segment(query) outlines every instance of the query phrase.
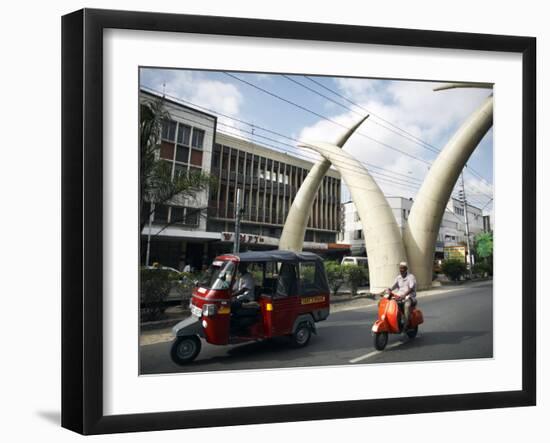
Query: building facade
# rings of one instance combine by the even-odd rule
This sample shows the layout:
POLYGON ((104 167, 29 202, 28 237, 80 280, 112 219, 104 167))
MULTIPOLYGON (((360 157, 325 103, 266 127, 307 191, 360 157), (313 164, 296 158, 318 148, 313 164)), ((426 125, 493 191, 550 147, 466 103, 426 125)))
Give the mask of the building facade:
MULTIPOLYGON (((451 197, 445 211, 440 227, 436 247, 436 258, 443 259, 444 247, 452 247, 465 246, 467 242, 466 228, 464 214, 465 203, 457 199, 451 197)), ((350 244, 350 254, 364 256, 366 252, 361 222, 353 202, 345 202, 343 206, 344 219, 342 232, 338 238, 341 243, 350 244)), ((399 226, 403 232, 413 203, 412 199, 395 196, 388 196, 387 200, 399 226)), ((486 231, 490 223, 488 215, 483 216, 481 209, 467 204, 470 238, 471 242, 477 233, 486 231)))
MULTIPOLYGON (((283 225, 295 195, 313 164, 294 156, 236 137, 217 131, 217 120, 215 116, 164 98, 164 105, 170 116, 163 126, 157 159, 168 164, 172 175, 203 172, 216 178, 216 185, 196 195, 193 199, 174 199, 151 208, 151 218, 141 231, 141 259, 144 264, 149 249, 150 263, 156 262, 181 269, 186 263, 197 269, 208 263, 215 255, 233 250, 237 197, 237 189, 241 189, 241 249, 276 249, 283 225)), ((304 249, 324 253, 341 250, 336 243, 340 225, 340 204, 341 182, 339 174, 332 168, 324 178, 313 205, 306 233, 304 249)), ((157 95, 141 90, 140 102, 160 99, 157 95)))

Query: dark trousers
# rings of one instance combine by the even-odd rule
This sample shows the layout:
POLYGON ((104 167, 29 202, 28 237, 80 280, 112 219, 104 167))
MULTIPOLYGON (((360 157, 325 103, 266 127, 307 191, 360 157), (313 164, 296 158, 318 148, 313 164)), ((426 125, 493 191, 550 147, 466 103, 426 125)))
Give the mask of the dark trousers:
POLYGON ((413 305, 413 300, 414 299, 410 298, 398 304, 400 305, 402 312, 403 316, 402 320, 403 328, 405 328, 408 326, 410 317, 410 312, 411 308, 413 305))

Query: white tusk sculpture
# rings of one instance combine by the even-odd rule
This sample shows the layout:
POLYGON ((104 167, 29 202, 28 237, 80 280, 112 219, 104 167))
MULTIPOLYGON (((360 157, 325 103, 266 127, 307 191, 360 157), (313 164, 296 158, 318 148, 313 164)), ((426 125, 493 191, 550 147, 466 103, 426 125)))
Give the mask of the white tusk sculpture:
MULTIPOLYGON (((317 192, 324 177, 331 165, 330 161, 322 158, 309 172, 296 194, 285 222, 279 242, 279 249, 283 250, 302 251, 307 224, 317 192)), ((370 115, 367 115, 345 133, 336 144, 340 149, 355 131, 370 115)))
POLYGON ((303 146, 318 152, 339 171, 350 192, 352 199, 356 206, 363 228, 369 264, 370 284, 370 291, 374 293, 380 292, 392 285, 398 272, 400 262, 406 260, 406 253, 404 248, 400 230, 392 211, 382 191, 363 165, 348 153, 331 144, 320 142, 316 142, 303 146))
MULTIPOLYGON (((409 262, 409 269, 416 275, 418 289, 430 288, 432 281, 433 260, 438 232, 444 212, 456 182, 468 159, 483 137, 491 127, 493 122, 493 97, 489 96, 484 102, 463 124, 434 161, 415 199, 404 231, 403 238, 409 262)), ((448 87, 457 87, 455 84, 448 87)))

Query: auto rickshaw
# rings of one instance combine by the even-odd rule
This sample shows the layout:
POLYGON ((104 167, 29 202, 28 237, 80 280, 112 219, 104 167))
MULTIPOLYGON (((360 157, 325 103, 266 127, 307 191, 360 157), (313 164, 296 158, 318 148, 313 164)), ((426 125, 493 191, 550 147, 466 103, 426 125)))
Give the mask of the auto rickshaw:
POLYGON ((328 318, 330 310, 330 293, 323 263, 320 257, 313 253, 276 250, 274 251, 256 251, 223 255, 216 257, 205 276, 193 290, 190 305, 191 316, 183 320, 173 327, 174 341, 171 348, 171 358, 176 363, 182 365, 193 361, 200 352, 202 339, 211 344, 226 345, 285 336, 289 337, 293 347, 305 347, 316 330, 315 324, 328 318), (253 300, 245 303, 235 303, 234 298, 238 268, 241 263, 247 263, 247 271, 253 275, 255 286, 253 300))

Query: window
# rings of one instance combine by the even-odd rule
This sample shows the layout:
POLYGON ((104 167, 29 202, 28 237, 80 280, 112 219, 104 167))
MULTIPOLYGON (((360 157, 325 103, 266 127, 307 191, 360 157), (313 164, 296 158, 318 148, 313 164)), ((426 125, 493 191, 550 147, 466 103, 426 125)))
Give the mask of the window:
POLYGON ((200 210, 195 208, 187 208, 186 211, 185 224, 191 226, 196 226, 199 224, 199 220, 200 210))
POLYGON ((301 262, 299 264, 300 292, 302 296, 315 295, 319 294, 321 292, 325 292, 327 286, 325 277, 320 268, 316 266, 316 263, 312 262, 301 262))
POLYGON ((168 211, 169 207, 164 205, 157 205, 155 206, 154 217, 154 221, 157 223, 167 223, 168 221, 168 211))
POLYGON ((356 210, 354 213, 354 221, 356 222, 360 221, 359 213, 356 210))
POLYGON ((191 152, 191 158, 190 160, 191 164, 199 166, 202 166, 202 159, 203 155, 202 151, 198 151, 194 149, 192 149, 191 152))
POLYGON ((184 163, 188 163, 189 159, 189 148, 183 146, 177 145, 176 154, 176 161, 184 163))
POLYGON ((359 240, 363 239, 363 231, 361 230, 355 230, 354 232, 353 239, 355 240, 359 240))
POLYGON ((213 167, 218 168, 220 164, 220 153, 218 152, 214 152, 213 157, 213 167))
POLYGON ((279 270, 279 277, 277 281, 276 295, 282 297, 292 296, 296 295, 297 289, 296 287, 297 279, 296 265, 288 263, 281 263, 279 270))
POLYGON ((454 212, 459 215, 464 215, 464 209, 460 207, 456 206, 454 208, 454 212))
POLYGON ((166 140, 173 141, 175 141, 175 139, 177 124, 175 121, 170 120, 166 120, 163 122, 162 133, 162 138, 166 140))
POLYGON ((203 147, 204 136, 205 132, 202 130, 195 128, 193 129, 192 142, 192 147, 194 147, 198 149, 202 149, 203 147))
POLYGON ((189 145, 189 141, 191 132, 191 127, 183 124, 179 123, 177 142, 178 144, 189 145))
POLYGON ((185 176, 187 172, 187 167, 176 163, 175 165, 174 178, 185 176))
POLYGON ((180 224, 184 223, 184 208, 182 207, 172 207, 171 212, 171 223, 180 224))
POLYGON ((174 151, 174 147, 173 143, 163 142, 161 143, 160 152, 160 157, 164 159, 168 159, 171 160, 173 159, 174 151))

